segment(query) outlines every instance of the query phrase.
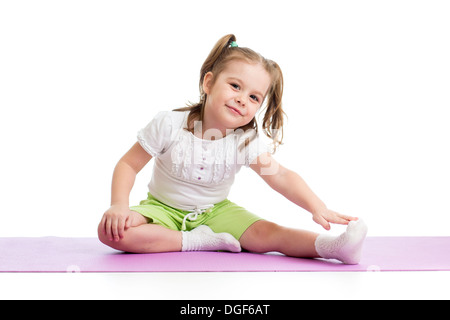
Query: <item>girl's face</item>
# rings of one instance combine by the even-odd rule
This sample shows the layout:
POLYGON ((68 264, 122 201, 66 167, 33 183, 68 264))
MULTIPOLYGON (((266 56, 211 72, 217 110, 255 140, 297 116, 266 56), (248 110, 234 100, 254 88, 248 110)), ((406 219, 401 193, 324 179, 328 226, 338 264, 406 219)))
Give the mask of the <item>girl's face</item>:
POLYGON ((210 72, 206 73, 203 83, 203 87, 204 91, 207 95, 207 99, 204 112, 203 131, 214 128, 220 130, 224 136, 227 129, 235 129, 243 126, 249 123, 254 117, 256 113, 261 106, 271 83, 271 79, 269 74, 261 64, 253 64, 240 60, 231 60, 217 78, 210 72))

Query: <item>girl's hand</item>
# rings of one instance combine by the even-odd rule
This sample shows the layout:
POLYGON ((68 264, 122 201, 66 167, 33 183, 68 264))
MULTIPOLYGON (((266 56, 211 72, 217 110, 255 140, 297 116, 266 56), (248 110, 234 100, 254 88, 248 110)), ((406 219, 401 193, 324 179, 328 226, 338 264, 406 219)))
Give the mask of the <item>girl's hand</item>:
POLYGON ((326 208, 325 208, 313 214, 313 221, 324 227, 324 229, 329 230, 330 230, 330 223, 342 224, 346 225, 351 221, 355 221, 359 218, 343 215, 333 211, 326 208))
POLYGON ((130 218, 131 212, 128 206, 113 205, 105 212, 101 221, 102 229, 105 235, 107 235, 110 241, 118 241, 123 238, 124 230, 128 229, 132 223, 130 218))

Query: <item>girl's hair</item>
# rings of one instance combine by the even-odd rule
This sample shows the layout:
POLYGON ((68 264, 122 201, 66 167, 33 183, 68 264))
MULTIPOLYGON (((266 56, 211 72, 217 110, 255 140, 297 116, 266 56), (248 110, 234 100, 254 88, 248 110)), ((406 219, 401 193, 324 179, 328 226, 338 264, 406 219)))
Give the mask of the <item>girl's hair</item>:
MULTIPOLYGON (((267 94, 265 98, 266 104, 262 125, 263 132, 273 141, 274 153, 279 145, 282 144, 283 134, 283 122, 285 113, 282 108, 283 80, 282 71, 276 62, 267 59, 251 49, 234 45, 237 39, 232 33, 221 38, 215 45, 202 66, 200 73, 199 89, 200 91, 200 102, 188 104, 186 108, 175 109, 175 111, 190 111, 187 122, 188 126, 187 130, 193 132, 193 125, 194 121, 203 121, 204 115, 204 109, 207 97, 203 89, 203 81, 205 76, 208 72, 212 72, 214 76, 213 82, 226 67, 227 63, 233 60, 243 60, 250 63, 259 63, 263 66, 270 76, 272 81, 267 94)), ((244 130, 253 129, 259 131, 255 117, 247 125, 237 128, 244 130)), ((245 141, 246 146, 250 141, 245 141)))

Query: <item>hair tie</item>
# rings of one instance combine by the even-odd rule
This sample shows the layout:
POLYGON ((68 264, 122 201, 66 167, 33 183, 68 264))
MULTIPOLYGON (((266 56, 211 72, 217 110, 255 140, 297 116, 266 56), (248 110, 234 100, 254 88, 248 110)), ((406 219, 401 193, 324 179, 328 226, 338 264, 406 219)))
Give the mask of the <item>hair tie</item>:
POLYGON ((232 41, 230 45, 230 47, 235 48, 233 47, 238 47, 238 45, 236 41, 232 41))

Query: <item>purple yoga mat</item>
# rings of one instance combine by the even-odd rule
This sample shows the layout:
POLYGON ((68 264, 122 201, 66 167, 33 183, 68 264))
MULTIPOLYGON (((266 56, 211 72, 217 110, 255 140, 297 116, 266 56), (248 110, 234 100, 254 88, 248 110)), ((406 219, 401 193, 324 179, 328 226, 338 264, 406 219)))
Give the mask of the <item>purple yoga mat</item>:
POLYGON ((95 238, 77 238, 43 237, 41 238, 0 238, 0 272, 209 272, 231 271, 248 272, 260 271, 265 272, 273 272, 358 271, 417 271, 450 270, 450 237, 368 237, 364 245, 362 259, 360 265, 345 265, 334 260, 328 261, 320 259, 303 259, 288 257, 276 253, 267 254, 213 252, 201 252, 138 254, 130 254, 117 251, 102 244, 95 238))

